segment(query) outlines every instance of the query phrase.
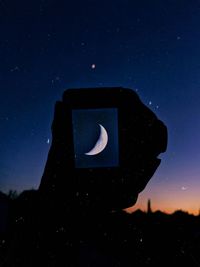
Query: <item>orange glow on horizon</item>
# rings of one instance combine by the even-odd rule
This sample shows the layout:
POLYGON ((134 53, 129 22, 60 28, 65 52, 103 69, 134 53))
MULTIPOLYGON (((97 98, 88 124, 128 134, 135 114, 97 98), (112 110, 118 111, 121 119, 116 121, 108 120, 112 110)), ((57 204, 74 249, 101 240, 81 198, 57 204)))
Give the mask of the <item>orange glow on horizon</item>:
MULTIPOLYGON (((184 212, 188 213, 192 215, 198 216, 199 215, 199 211, 198 211, 194 209, 189 210, 179 209, 175 209, 169 208, 167 209, 153 209, 152 212, 160 211, 167 214, 172 214, 176 211, 180 210, 184 212)), ((128 213, 132 213, 137 210, 139 209, 144 212, 147 212, 147 208, 142 207, 144 206, 139 207, 141 206, 134 206, 129 208, 123 209, 128 213)))
POLYGON ((164 180, 159 174, 154 176, 149 182, 145 189, 139 194, 136 204, 125 210, 130 213, 140 208, 143 211, 147 211, 147 203, 149 198, 151 201, 151 210, 154 212, 159 210, 168 214, 171 214, 178 210, 181 210, 190 214, 196 215, 200 215, 200 186, 199 171, 193 169, 190 173, 185 171, 184 175, 182 172, 169 175, 170 180, 164 180), (177 182, 177 176, 181 176, 181 182, 177 182))
POLYGON ((188 190, 181 190, 177 191, 170 188, 169 187, 164 190, 158 187, 154 188, 150 187, 152 188, 147 188, 145 191, 140 194, 139 195, 138 199, 135 205, 124 210, 129 213, 133 212, 138 209, 142 210, 143 211, 147 211, 147 203, 149 198, 151 201, 151 210, 154 212, 159 210, 168 214, 171 214, 178 210, 181 210, 190 214, 196 215, 200 215, 200 205, 199 188, 196 188, 196 192, 195 190, 193 190, 193 194, 188 190))

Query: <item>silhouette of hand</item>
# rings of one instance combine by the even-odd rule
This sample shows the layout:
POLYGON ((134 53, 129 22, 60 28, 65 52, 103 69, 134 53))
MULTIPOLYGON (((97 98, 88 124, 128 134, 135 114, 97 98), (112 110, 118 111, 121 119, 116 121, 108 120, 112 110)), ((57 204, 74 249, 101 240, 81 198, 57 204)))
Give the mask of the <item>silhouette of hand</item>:
POLYGON ((112 210, 126 208, 132 206, 137 200, 138 194, 143 190, 162 160, 157 158, 159 154, 165 151, 167 146, 167 129, 164 124, 160 121, 152 111, 143 104, 136 93, 130 89, 116 88, 102 89, 78 89, 68 90, 64 93, 63 100, 56 102, 53 122, 52 127, 52 142, 39 190, 48 196, 55 197, 72 205, 78 205, 81 209, 88 208, 98 208, 112 210), (99 99, 102 99, 102 106, 108 105, 109 101, 114 101, 111 106, 119 102, 119 115, 119 134, 120 138, 119 142, 120 163, 121 165, 117 168, 100 168, 76 169, 74 161, 74 151, 72 123, 72 111, 74 102, 81 106, 84 104, 84 108, 91 107, 95 108, 95 104, 99 109, 99 99), (112 100, 112 96, 116 99, 112 100))

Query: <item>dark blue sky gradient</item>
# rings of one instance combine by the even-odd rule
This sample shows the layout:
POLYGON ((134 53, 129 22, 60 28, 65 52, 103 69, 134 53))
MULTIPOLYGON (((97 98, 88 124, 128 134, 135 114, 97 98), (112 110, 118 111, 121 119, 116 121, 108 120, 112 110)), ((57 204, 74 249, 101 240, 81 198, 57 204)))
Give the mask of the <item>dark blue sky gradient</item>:
POLYGON ((50 129, 55 101, 60 99, 64 89, 72 87, 112 86, 122 86, 137 89, 139 96, 168 126, 169 134, 169 142, 168 151, 162 156, 163 160, 162 164, 141 197, 144 203, 149 196, 165 209, 181 208, 190 210, 197 209, 200 205, 200 183, 199 179, 200 169, 200 64, 200 2, 196 0, 136 1, 119 0, 111 1, 62 1, 48 0, 22 1, 0 0, 0 7, 0 123, 0 189, 6 192, 10 189, 22 190, 38 186, 40 181, 50 144, 51 134, 50 129), (96 67, 92 68, 93 63, 96 67))

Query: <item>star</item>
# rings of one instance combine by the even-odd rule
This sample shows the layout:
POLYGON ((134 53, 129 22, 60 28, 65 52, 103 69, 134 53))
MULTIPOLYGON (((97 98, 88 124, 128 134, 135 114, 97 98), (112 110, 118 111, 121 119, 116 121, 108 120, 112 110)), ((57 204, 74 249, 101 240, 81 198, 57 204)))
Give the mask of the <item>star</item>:
POLYGON ((187 191, 187 187, 183 186, 182 185, 181 190, 185 191, 186 189, 187 191))
POLYGON ((13 67, 15 68, 10 69, 10 72, 19 71, 19 67, 17 66, 13 67))
POLYGON ((94 65, 93 63, 91 66, 92 69, 95 69, 96 67, 95 63, 94 65))

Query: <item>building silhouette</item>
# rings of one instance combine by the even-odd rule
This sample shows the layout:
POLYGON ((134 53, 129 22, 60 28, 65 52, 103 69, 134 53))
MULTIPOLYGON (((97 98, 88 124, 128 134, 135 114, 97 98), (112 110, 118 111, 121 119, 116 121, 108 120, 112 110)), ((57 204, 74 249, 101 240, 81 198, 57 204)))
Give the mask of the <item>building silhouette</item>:
POLYGON ((148 199, 147 206, 147 213, 150 214, 152 213, 151 205, 151 201, 152 200, 148 199))

